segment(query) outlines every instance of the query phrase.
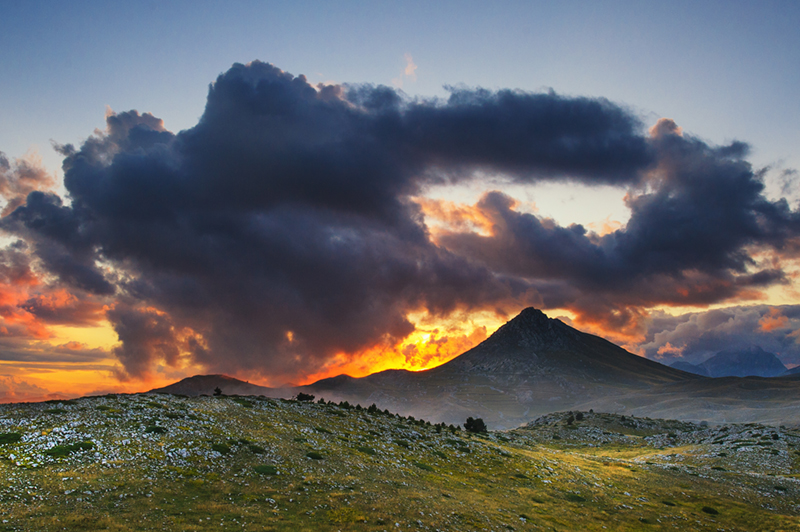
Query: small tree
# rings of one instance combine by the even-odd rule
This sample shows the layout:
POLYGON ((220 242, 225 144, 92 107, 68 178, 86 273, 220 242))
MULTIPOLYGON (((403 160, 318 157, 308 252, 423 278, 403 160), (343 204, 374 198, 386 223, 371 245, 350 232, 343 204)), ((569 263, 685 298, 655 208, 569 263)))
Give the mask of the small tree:
POLYGON ((577 421, 582 421, 584 418, 584 414, 581 412, 577 412, 575 415, 576 422, 577 421))
POLYGON ((484 433, 489 432, 482 418, 473 419, 472 417, 468 417, 463 427, 469 432, 474 433, 484 433))
POLYGON ((218 396, 222 395, 222 390, 218 387, 217 386, 214 390, 214 396, 218 396))

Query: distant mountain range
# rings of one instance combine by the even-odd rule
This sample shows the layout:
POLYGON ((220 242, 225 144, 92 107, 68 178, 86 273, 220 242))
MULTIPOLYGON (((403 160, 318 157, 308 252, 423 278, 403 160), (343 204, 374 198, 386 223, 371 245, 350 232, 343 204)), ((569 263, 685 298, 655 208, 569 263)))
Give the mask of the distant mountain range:
POLYGON ((673 363, 670 367, 708 377, 727 377, 731 376, 742 377, 752 376, 771 377, 783 375, 788 371, 784 364, 780 362, 776 355, 765 351, 760 346, 752 346, 742 349, 734 349, 722 351, 697 365, 681 361, 673 363))
POLYGON ((484 342, 441 366, 425 371, 388 370, 360 378, 342 375, 299 387, 265 388, 222 376, 196 376, 152 392, 188 395, 212 394, 217 386, 224 394, 261 395, 273 397, 290 397, 302 392, 338 402, 343 401, 366 406, 375 403, 379 408, 432 421, 462 424, 467 417, 482 417, 493 430, 517 427, 545 413, 574 409, 589 410, 698 421, 733 422, 800 423, 800 376, 766 379, 755 377, 714 379, 666 366, 633 354, 599 337, 579 331, 532 308, 528 308, 500 328, 484 342))

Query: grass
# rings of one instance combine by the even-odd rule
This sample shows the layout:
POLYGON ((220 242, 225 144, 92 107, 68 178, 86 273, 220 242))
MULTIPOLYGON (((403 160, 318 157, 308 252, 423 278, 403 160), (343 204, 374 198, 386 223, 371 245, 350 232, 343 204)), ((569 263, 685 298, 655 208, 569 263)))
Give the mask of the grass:
MULTIPOLYGON (((678 433, 674 443, 651 445, 641 435, 609 436, 615 443, 589 447, 590 440, 576 440, 583 429, 564 429, 563 424, 539 431, 523 429, 471 438, 383 415, 366 415, 365 410, 332 408, 327 405, 249 398, 252 407, 244 407, 236 397, 151 397, 136 395, 77 399, 63 415, 51 416, 38 405, 0 405, 0 420, 12 436, 0 450, 0 529, 27 531, 231 531, 294 530, 300 531, 465 530, 654 530, 663 529, 790 530, 800 526, 796 502, 800 497, 793 475, 797 474, 799 434, 786 429, 772 447, 756 446, 719 459, 720 444, 685 442, 678 433), (152 426, 156 416, 165 433, 146 433, 141 427, 152 426), (56 457, 44 452, 58 447, 76 449, 56 457), (572 434, 554 442, 550 435, 563 430, 572 434), (103 404, 120 411, 111 418, 103 404), (761 474, 765 463, 777 468, 761 474), (767 453, 774 448, 782 453, 777 458, 767 453), (712 467, 724 467, 725 474, 714 473, 712 467), (187 413, 177 419, 166 412, 187 413)), ((666 426, 665 434, 685 429, 666 426)))

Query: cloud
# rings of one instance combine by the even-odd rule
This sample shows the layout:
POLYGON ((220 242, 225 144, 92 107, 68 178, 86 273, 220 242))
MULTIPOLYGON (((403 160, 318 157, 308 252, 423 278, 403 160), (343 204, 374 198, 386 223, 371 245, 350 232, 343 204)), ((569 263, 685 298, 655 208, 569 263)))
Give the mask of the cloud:
POLYGON ((399 89, 403 89, 403 84, 405 79, 415 82, 417 79, 416 71, 418 67, 414 62, 410 53, 405 53, 404 58, 406 65, 402 74, 398 77, 392 79, 392 84, 399 89))
POLYGON ((786 366, 800 365, 800 345, 796 338, 800 325, 800 305, 788 305, 773 307, 765 305, 738 306, 673 316, 660 312, 653 312, 647 324, 646 340, 642 343, 641 348, 646 356, 668 364, 680 358, 696 364, 721 351, 733 347, 743 348, 755 345, 776 354, 786 366), (663 349, 665 345, 676 346, 669 350, 663 349))
POLYGON ((44 388, 16 378, 12 376, 0 375, 0 403, 28 401, 38 401, 52 399, 65 399, 66 396, 59 394, 53 394, 48 390, 44 388))
POLYGON ((0 151, 0 194, 7 202, 0 215, 5 216, 24 203, 28 194, 35 190, 51 190, 56 184, 55 176, 46 171, 42 165, 41 157, 33 153, 10 162, 4 153, 0 151))
POLYGON ((761 288, 789 281, 785 272, 773 264, 761 265, 757 259, 758 249, 790 250, 800 228, 800 215, 783 200, 773 202, 764 197, 761 177, 743 157, 747 148, 739 143, 714 148, 697 139, 681 134, 673 121, 662 119, 651 131, 649 142, 658 162, 643 171, 642 181, 631 186, 625 201, 632 213, 626 225, 603 235, 589 232, 581 225, 562 226, 532 214, 516 212, 514 199, 498 191, 486 193, 476 206, 479 215, 492 221, 491 235, 481 235, 471 231, 455 231, 438 236, 438 242, 457 255, 472 257, 503 275, 566 283, 576 291, 564 291, 562 300, 550 302, 554 306, 573 309, 585 324, 605 322, 607 330, 630 327, 633 334, 642 314, 632 310, 661 305, 704 305, 737 298, 757 297, 761 288))
MULTIPOLYGON (((197 125, 179 133, 168 132, 159 118, 134 111, 107 114, 107 126, 78 146, 60 146, 69 203, 52 192, 35 190, 0 223, 0 229, 25 241, 28 259, 46 275, 53 293, 27 297, 15 305, 39 320, 59 320, 50 306, 75 319, 92 319, 95 303, 107 305, 106 316, 123 342, 114 352, 125 368, 120 377, 146 377, 156 363, 179 366, 187 361, 214 371, 247 373, 281 382, 316 373, 334 361, 382 345, 395 345, 415 330, 408 313, 423 311, 435 317, 479 309, 517 310, 525 305, 574 309, 580 322, 616 330, 631 338, 648 334, 648 308, 656 304, 697 305, 757 296, 762 288, 788 281, 780 265, 760 265, 756 251, 783 253, 798 236, 798 214, 784 202, 765 199, 760 175, 745 159, 748 146, 738 142, 716 148, 682 132, 673 121, 661 120, 649 133, 629 110, 603 99, 506 90, 451 89, 448 99, 410 99, 390 87, 367 85, 317 85, 265 63, 236 64, 210 86, 206 108, 197 125), (612 185, 628 190, 629 223, 602 235, 519 211, 517 201, 500 191, 487 192, 474 207, 424 200, 428 187, 468 182, 479 183, 487 174, 520 184, 559 180, 582 185, 612 185), (76 298, 61 297, 57 287, 76 298)), ((407 353, 415 361, 428 352, 407 353)))

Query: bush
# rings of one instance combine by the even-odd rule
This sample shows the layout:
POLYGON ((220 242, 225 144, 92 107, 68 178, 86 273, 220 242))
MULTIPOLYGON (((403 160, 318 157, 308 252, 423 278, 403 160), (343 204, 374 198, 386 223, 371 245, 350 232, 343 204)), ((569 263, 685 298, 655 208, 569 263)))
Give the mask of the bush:
POLYGON ((357 447, 357 450, 365 454, 370 455, 375 455, 376 453, 377 452, 373 449, 368 447, 359 446, 361 447, 357 447))
POLYGON ((435 471, 434 470, 434 468, 426 464, 417 462, 414 462, 413 465, 420 469, 431 472, 435 471))
POLYGON ((474 433, 484 433, 489 432, 482 418, 473 419, 472 417, 468 417, 463 427, 469 432, 474 433))
POLYGON ((277 475, 278 471, 276 467, 272 465, 258 465, 254 466, 254 470, 258 473, 264 475, 277 475))
POLYGON ((229 454, 231 451, 230 447, 228 445, 220 443, 216 443, 211 446, 212 450, 217 452, 223 455, 229 454))
POLYGON ((311 451, 307 453, 306 452, 306 456, 311 459, 316 460, 320 460, 324 459, 324 456, 320 453, 316 451, 311 451))
POLYGON ((300 392, 296 395, 295 399, 298 401, 303 402, 310 402, 314 400, 315 396, 313 395, 300 392))
POLYGON ((252 453, 257 454, 262 454, 266 451, 265 450, 264 448, 254 444, 249 444, 248 448, 252 453))
POLYGON ((68 445, 57 445, 49 449, 45 450, 44 454, 48 456, 57 457, 64 457, 74 452, 85 450, 90 450, 94 448, 94 443, 86 441, 84 442, 80 442, 68 445))
POLYGON ((584 414, 581 412, 577 412, 575 415, 575 420, 578 421, 582 421, 584 418, 584 414))
POLYGON ((6 444, 15 443, 21 440, 22 434, 14 432, 4 433, 0 434, 0 445, 6 444))
POLYGON ((707 506, 703 506, 701 510, 706 513, 711 515, 715 515, 719 514, 718 510, 712 507, 707 506))
POLYGON ((145 427, 145 433, 151 433, 160 434, 165 433, 167 432, 166 428, 160 426, 152 425, 150 426, 145 427))

